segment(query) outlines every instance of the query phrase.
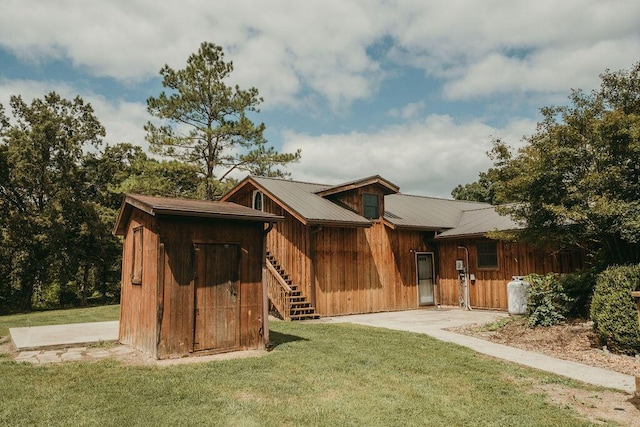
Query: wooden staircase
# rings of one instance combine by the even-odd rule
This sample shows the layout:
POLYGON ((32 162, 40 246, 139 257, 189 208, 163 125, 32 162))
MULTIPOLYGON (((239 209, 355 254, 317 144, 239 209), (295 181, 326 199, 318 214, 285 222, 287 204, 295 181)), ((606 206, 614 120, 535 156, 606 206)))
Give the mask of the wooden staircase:
POLYGON ((275 280, 269 280, 268 289, 268 294, 271 304, 284 320, 298 320, 317 319, 321 317, 316 313, 315 308, 302 292, 297 285, 293 284, 291 279, 284 269, 270 252, 267 252, 267 267, 271 274, 276 275, 275 280))

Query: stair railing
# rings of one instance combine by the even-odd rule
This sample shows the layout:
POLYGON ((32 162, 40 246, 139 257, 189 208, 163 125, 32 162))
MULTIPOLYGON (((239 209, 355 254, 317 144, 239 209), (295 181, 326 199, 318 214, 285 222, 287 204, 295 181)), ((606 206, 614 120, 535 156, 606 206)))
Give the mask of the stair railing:
POLYGON ((281 276, 268 259, 266 263, 267 267, 267 289, 269 298, 276 309, 280 313, 284 320, 288 321, 291 320, 291 308, 290 297, 292 293, 292 289, 281 276))

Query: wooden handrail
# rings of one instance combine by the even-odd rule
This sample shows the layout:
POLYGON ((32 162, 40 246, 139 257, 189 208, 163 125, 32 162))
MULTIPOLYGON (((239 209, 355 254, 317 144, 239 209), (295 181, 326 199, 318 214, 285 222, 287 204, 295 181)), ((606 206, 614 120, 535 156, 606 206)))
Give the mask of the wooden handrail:
POLYGON ((285 291, 289 293, 293 291, 292 290, 285 280, 281 277, 279 273, 271 263, 271 262, 267 260, 266 265, 267 263, 267 268, 272 274, 276 280, 285 291))
POLYGON ((284 320, 291 320, 291 303, 290 298, 292 293, 292 289, 282 277, 269 260, 266 260, 268 274, 267 275, 267 288, 268 296, 273 305, 280 314, 284 320))

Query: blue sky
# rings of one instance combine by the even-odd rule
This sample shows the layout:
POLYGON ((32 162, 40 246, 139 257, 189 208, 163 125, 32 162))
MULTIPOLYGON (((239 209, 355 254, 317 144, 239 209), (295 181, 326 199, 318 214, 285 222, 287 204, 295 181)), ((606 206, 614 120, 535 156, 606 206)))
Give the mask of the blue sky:
POLYGON ((257 119, 266 123, 268 142, 284 152, 302 148, 302 161, 290 167, 293 179, 334 184, 378 173, 398 185, 404 193, 447 197, 454 186, 474 180, 491 165, 485 153, 490 149, 492 137, 500 137, 519 147, 522 136, 533 134, 541 106, 565 104, 571 88, 594 89, 600 84, 598 75, 606 69, 627 69, 640 60, 640 2, 633 0, 592 0, 539 1, 497 0, 471 1, 387 0, 277 0, 258 2, 251 0, 191 0, 155 2, 148 0, 0 0, 0 102, 8 108, 9 95, 21 94, 26 101, 53 91, 70 98, 79 95, 93 105, 107 132, 106 143, 129 142, 145 146, 143 125, 147 122, 146 99, 162 91, 158 70, 165 64, 180 69, 203 40, 220 44, 235 67, 231 83, 257 87, 265 100, 257 119))

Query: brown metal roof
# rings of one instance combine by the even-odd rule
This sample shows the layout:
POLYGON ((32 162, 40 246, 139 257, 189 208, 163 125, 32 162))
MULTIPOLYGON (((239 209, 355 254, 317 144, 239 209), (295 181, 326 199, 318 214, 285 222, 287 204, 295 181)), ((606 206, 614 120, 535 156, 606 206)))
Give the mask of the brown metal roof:
POLYGON ((130 194, 124 198, 114 229, 114 234, 119 235, 124 233, 130 209, 134 207, 152 215, 167 215, 240 220, 246 221, 267 222, 282 221, 283 217, 253 209, 230 202, 220 202, 146 196, 130 194))
POLYGON ((288 208, 303 217, 307 224, 330 225, 350 227, 371 227, 371 221, 320 196, 315 194, 332 187, 327 185, 308 183, 274 178, 258 177, 251 176, 251 179, 264 190, 276 198, 288 208))
POLYGON ((481 208, 485 208, 490 205, 483 203, 434 198, 430 197, 415 196, 400 194, 393 194, 385 197, 385 208, 384 219, 394 227, 439 230, 451 229, 457 226, 465 210, 481 208))

